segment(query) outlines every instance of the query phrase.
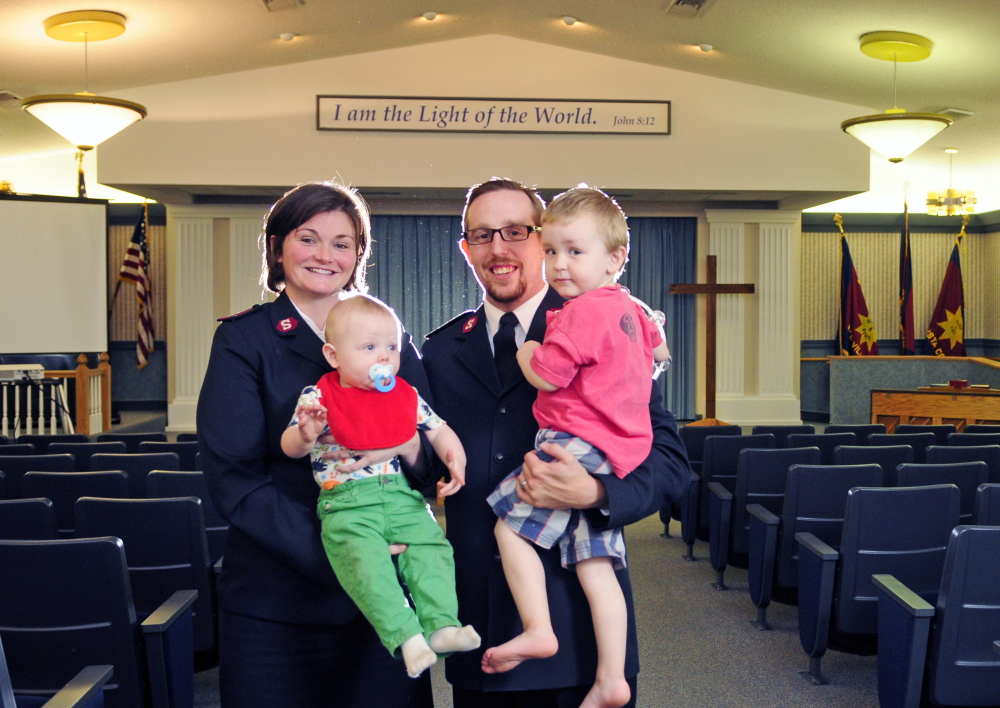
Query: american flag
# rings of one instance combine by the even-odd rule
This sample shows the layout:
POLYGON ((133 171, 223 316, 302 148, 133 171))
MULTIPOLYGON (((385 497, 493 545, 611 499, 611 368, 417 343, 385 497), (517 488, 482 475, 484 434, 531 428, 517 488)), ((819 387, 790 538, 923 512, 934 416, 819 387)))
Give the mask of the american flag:
POLYGON ((151 286, 148 269, 147 231, 148 215, 148 208, 145 204, 133 232, 119 274, 119 280, 135 282, 138 305, 137 336, 137 364, 139 369, 143 368, 148 362, 149 353, 154 349, 154 334, 152 320, 151 297, 151 286))

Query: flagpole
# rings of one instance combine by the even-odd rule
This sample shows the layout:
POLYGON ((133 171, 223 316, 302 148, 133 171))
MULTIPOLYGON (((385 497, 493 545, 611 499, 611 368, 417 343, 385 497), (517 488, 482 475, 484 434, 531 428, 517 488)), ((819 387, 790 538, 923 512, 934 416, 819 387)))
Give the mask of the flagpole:
POLYGON ((844 350, 843 343, 844 321, 844 313, 843 272, 843 243, 844 237, 843 220, 841 214, 835 214, 833 219, 840 231, 840 242, 839 246, 840 260, 840 266, 839 271, 841 274, 839 290, 840 294, 839 301, 839 326, 837 338, 837 347, 840 354, 844 356, 847 352, 844 350))

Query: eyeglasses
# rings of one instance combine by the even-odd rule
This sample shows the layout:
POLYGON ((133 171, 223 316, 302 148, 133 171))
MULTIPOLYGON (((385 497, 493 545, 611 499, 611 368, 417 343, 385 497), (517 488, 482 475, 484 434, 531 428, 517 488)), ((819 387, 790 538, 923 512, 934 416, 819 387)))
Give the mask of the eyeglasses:
POLYGON ((542 227, 525 225, 509 225, 498 229, 484 228, 473 229, 462 232, 462 237, 471 245, 485 245, 493 242, 495 234, 499 233, 503 241, 510 242, 517 242, 526 240, 531 233, 540 232, 542 227))

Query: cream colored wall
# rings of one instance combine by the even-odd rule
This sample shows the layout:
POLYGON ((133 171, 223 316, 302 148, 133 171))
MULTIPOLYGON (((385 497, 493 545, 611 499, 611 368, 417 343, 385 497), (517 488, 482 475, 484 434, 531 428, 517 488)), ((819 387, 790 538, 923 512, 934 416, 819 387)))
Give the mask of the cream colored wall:
MULTIPOLYGON (((840 250, 839 232, 802 234, 801 328, 803 340, 834 340, 839 324, 840 250)), ((848 233, 847 239, 878 339, 898 339, 899 311, 898 298, 900 233, 848 233)), ((967 338, 1000 339, 1000 320, 997 316, 1000 298, 996 285, 1000 282, 1000 237, 996 234, 968 234, 963 255, 963 278, 966 302, 965 325, 967 338)), ((914 321, 918 341, 925 331, 937 300, 956 233, 911 233, 914 292, 914 321)))
POLYGON ((100 149, 102 182, 115 184, 285 185, 332 177, 363 187, 463 187, 494 174, 508 175, 546 187, 565 187, 583 181, 619 189, 785 190, 864 191, 868 187, 870 151, 835 127, 865 108, 501 36, 482 36, 146 87, 121 93, 148 106, 149 118, 106 142, 100 149), (490 135, 427 133, 320 132, 315 129, 316 94, 547 98, 662 99, 672 100, 672 136, 490 135))

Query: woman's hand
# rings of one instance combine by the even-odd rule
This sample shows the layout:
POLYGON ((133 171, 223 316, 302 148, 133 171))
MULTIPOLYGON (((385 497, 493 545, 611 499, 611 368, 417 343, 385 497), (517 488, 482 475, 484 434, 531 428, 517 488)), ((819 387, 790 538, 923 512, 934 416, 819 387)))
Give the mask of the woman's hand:
MULTIPOLYGON (((338 471, 346 473, 356 471, 365 467, 387 461, 399 455, 410 466, 415 464, 420 453, 421 447, 418 433, 414 433, 413 437, 406 443, 390 448, 367 450, 354 450, 346 448, 324 453, 323 459, 337 461, 341 461, 352 458, 357 458, 353 463, 338 465, 338 471)), ((321 437, 319 442, 323 444, 335 444, 336 440, 330 435, 321 437)))

